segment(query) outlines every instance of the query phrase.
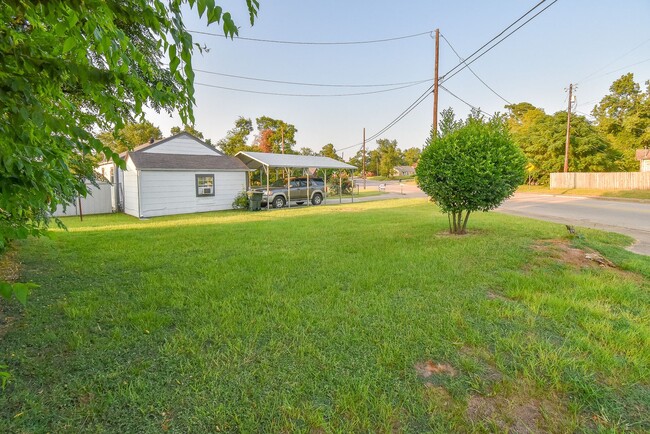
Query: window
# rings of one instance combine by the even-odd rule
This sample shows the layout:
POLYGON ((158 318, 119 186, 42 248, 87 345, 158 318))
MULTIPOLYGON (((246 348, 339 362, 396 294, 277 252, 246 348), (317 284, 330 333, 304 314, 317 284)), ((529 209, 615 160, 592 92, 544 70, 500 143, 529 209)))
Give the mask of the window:
POLYGON ((205 196, 215 196, 214 185, 214 175, 196 175, 196 197, 205 196))

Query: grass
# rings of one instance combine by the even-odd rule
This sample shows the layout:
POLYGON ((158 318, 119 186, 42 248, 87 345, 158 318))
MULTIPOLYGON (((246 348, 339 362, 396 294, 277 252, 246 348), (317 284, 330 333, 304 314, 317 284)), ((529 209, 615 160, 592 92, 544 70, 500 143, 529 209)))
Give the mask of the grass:
POLYGON ((14 376, 0 398, 0 432, 261 432, 388 432, 521 431, 527 428, 552 432, 650 430, 650 264, 647 258, 624 251, 628 237, 584 229, 582 239, 569 240, 563 226, 493 213, 472 215, 469 236, 446 236, 447 219, 425 200, 399 200, 257 212, 224 212, 140 220, 121 215, 97 216, 66 220, 70 232, 54 232, 50 238, 28 240, 18 245, 22 278, 40 284, 25 310, 16 303, 5 304, 0 353, 14 376), (604 268, 565 260, 571 246, 596 249, 614 261, 620 268, 604 268))
POLYGON ((607 190, 585 189, 551 189, 546 186, 537 186, 521 185, 517 191, 523 193, 536 193, 541 194, 564 195, 590 196, 601 197, 639 199, 650 200, 650 190, 607 190))

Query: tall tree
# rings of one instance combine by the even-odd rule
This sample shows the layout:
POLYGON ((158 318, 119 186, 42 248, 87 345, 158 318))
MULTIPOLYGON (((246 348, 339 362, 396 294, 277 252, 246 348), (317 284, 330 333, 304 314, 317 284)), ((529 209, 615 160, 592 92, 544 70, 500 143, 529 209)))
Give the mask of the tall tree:
MULTIPOLYGON (((520 103, 506 106, 510 112, 507 122, 514 140, 524 152, 528 160, 527 169, 528 182, 535 184, 548 184, 551 172, 558 172, 562 170, 565 150, 566 124, 567 112, 563 111, 550 115, 528 103, 520 103)), ((620 155, 598 131, 584 116, 574 115, 571 119, 569 170, 585 172, 618 170, 620 155)))
POLYGON ((407 149, 403 152, 403 162, 407 165, 411 166, 418 162, 419 158, 420 158, 421 152, 420 148, 414 147, 407 149))
POLYGON ((638 170, 638 163, 635 159, 635 150, 650 146, 650 81, 646 81, 646 88, 644 92, 635 81, 632 73, 627 73, 612 83, 610 93, 603 98, 597 106, 591 111, 596 120, 598 129, 612 144, 618 150, 622 153, 622 169, 634 171, 638 170))
POLYGON ((440 119, 438 123, 439 134, 442 136, 446 135, 462 126, 462 121, 456 121, 454 110, 450 107, 442 110, 440 114, 440 119))
POLYGON ((162 134, 161 130, 150 122, 146 120, 138 123, 128 123, 116 134, 112 131, 104 131, 98 135, 99 140, 115 152, 120 153, 134 148, 150 141, 151 139, 158 140, 162 138, 162 134))
POLYGON ((332 158, 341 161, 341 157, 337 154, 333 144, 329 143, 327 145, 323 146, 319 154, 321 156, 332 158))
POLYGON ((263 116, 256 119, 258 134, 256 141, 257 146, 265 152, 281 153, 283 140, 284 140, 284 153, 295 153, 292 148, 296 145, 295 136, 297 130, 295 126, 278 119, 274 119, 266 116, 263 116))
POLYGON ((311 148, 305 147, 301 147, 299 153, 300 155, 309 156, 313 156, 317 155, 311 148))
POLYGON ((392 177, 393 175, 393 168, 400 163, 401 158, 401 154, 397 146, 397 140, 379 139, 377 141, 378 146, 377 150, 380 158, 379 167, 379 176, 392 177))
POLYGON ((239 116, 235 122, 235 127, 228 131, 226 137, 217 142, 217 146, 227 155, 235 155, 237 152, 245 150, 253 150, 253 147, 247 145, 248 137, 253 130, 252 122, 250 118, 244 118, 243 116, 239 116))

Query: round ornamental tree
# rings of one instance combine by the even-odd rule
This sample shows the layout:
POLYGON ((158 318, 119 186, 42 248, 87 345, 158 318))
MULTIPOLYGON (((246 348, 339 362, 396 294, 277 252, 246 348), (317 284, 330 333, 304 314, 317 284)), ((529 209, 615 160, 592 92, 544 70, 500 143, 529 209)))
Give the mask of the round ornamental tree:
POLYGON ((419 187, 436 202, 442 211, 448 214, 450 232, 454 234, 465 234, 469 215, 476 211, 488 211, 497 207, 506 199, 512 195, 525 178, 525 166, 526 160, 521 150, 511 139, 502 118, 496 117, 490 121, 470 117, 466 122, 459 123, 455 128, 436 138, 430 137, 420 159, 416 170, 419 187))

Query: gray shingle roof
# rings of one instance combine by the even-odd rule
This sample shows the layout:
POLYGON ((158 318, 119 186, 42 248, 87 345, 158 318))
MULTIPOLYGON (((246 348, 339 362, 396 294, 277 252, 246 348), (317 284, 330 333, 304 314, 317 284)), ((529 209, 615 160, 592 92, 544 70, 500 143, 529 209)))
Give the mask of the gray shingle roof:
POLYGON ((210 155, 193 155, 171 154, 135 152, 130 152, 128 155, 138 169, 183 170, 203 170, 210 171, 214 170, 239 171, 248 171, 247 166, 240 160, 236 158, 228 156, 210 155))

